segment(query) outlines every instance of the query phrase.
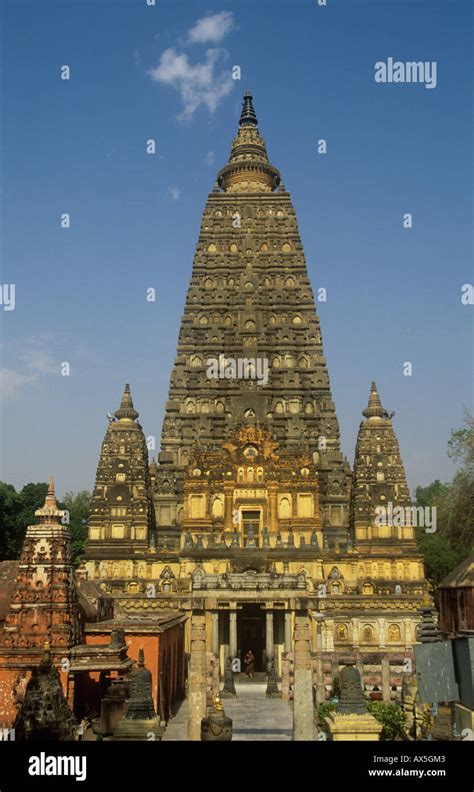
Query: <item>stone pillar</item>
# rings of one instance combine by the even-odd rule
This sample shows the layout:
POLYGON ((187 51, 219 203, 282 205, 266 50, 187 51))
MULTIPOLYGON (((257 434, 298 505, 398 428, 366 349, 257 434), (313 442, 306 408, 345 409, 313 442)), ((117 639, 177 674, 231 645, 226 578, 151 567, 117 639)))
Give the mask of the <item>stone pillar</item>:
POLYGON ((363 691, 365 690, 365 678, 363 665, 363 658, 359 651, 355 656, 356 662, 356 667, 359 672, 363 691))
POLYGON ((272 659, 274 654, 274 641, 273 618, 273 610, 266 610, 266 644, 265 642, 266 649, 266 662, 272 659))
POLYGON ((237 655, 237 611, 229 611, 229 640, 230 644, 229 648, 231 659, 237 655))
POLYGON ((278 517, 277 492, 278 490, 277 485, 268 484, 268 505, 269 513, 268 521, 269 533, 276 533, 278 529, 278 517))
POLYGON ((352 628, 352 644, 354 651, 358 652, 360 643, 359 632, 359 622, 358 618, 351 618, 352 628))
POLYGON ((291 611, 285 611, 285 640, 284 647, 286 653, 291 652, 292 647, 291 634, 291 624, 292 616, 291 611))
POLYGON ((384 649, 386 645, 385 638, 385 632, 386 622, 385 618, 378 618, 377 620, 379 627, 379 647, 380 649, 384 649))
POLYGON ((326 697, 326 692, 324 680, 323 659, 323 640, 322 636, 323 626, 323 621, 321 618, 316 620, 316 651, 317 655, 316 664, 316 677, 317 681, 316 690, 316 706, 325 701, 326 697))
POLYGON ((310 637, 308 613, 303 611, 296 613, 294 638, 295 644, 294 656, 294 717, 293 740, 298 741, 308 741, 315 740, 315 733, 313 707, 312 676, 310 649, 310 637))
POLYGON ((383 695, 383 701, 389 703, 391 699, 390 694, 390 672, 389 657, 386 655, 384 655, 381 660, 382 691, 383 695))
POLYGON ((191 631, 191 646, 189 666, 188 697, 188 740, 194 741, 201 739, 201 721, 206 715, 207 674, 205 620, 204 614, 200 613, 192 616, 191 631))
POLYGON ((212 651, 219 659, 219 615, 217 611, 211 613, 212 631, 212 651))
POLYGON ((233 523, 233 484, 230 482, 225 482, 224 485, 224 531, 233 531, 235 527, 233 523))
POLYGON ((324 633, 325 637, 325 643, 324 650, 330 653, 334 653, 334 619, 325 619, 325 629, 324 633))

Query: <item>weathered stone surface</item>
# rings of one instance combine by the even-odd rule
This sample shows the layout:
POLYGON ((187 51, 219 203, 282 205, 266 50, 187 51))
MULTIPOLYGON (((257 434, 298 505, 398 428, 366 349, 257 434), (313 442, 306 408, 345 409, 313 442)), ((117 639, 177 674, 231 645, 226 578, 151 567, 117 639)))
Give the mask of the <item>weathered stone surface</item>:
POLYGON ((223 698, 236 697, 236 690, 234 680, 234 673, 232 670, 231 659, 228 653, 225 659, 224 680, 224 684, 221 696, 223 698))
POLYGON ((281 698, 281 692, 278 686, 277 678, 274 659, 272 657, 267 663, 267 679, 266 698, 281 698))
POLYGON ((195 615, 192 620, 191 627, 191 648, 189 666, 188 689, 188 706, 189 710, 188 729, 188 740, 200 740, 201 734, 201 722, 206 713, 207 675, 205 632, 204 616, 195 615))
MULTIPOLYGON (((148 451, 143 431, 138 421, 139 414, 134 408, 129 385, 126 384, 120 407, 109 419, 109 423, 102 446, 93 494, 89 522, 89 540, 85 557, 95 560, 94 576, 98 578, 122 578, 121 565, 115 561, 109 570, 104 561, 116 554, 118 548, 128 560, 134 552, 147 550, 153 533, 154 523, 154 511, 151 496, 151 485, 148 461, 148 451)), ((131 570, 139 577, 145 577, 145 566, 138 564, 134 571, 133 562, 129 560, 131 570)))
POLYGON ((14 724, 15 734, 15 739, 28 741, 57 740, 73 740, 77 738, 77 722, 65 699, 58 672, 54 667, 50 648, 47 646, 40 664, 32 669, 32 675, 26 687, 26 693, 14 724))
POLYGON ((315 739, 313 696, 309 627, 307 614, 297 614, 295 618, 295 633, 294 637, 295 643, 294 672, 294 741, 310 741, 315 739))
POLYGON ((152 694, 152 674, 145 666, 145 659, 142 647, 139 651, 138 668, 129 675, 128 683, 130 692, 126 715, 117 725, 113 733, 113 739, 118 741, 127 740, 143 741, 156 740, 161 740, 164 729, 156 716, 152 694))
POLYGON ((362 687, 360 674, 355 665, 346 665, 339 674, 341 692, 337 712, 341 714, 365 714, 367 711, 367 706, 364 697, 362 687))

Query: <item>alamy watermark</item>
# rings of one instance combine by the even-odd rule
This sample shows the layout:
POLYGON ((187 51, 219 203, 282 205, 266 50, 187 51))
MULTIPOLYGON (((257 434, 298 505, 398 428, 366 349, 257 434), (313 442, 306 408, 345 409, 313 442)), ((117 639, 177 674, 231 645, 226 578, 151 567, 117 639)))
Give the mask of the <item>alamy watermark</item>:
POLYGON ((267 358, 228 358, 224 354, 220 354, 218 358, 208 358, 206 361, 207 368, 206 375, 208 379, 255 379, 259 385, 267 385, 268 381, 268 371, 269 367, 267 358))
POLYGON ((437 61, 431 61, 407 62, 395 61, 392 57, 388 57, 386 62, 380 61, 375 63, 374 68, 374 80, 378 83, 420 83, 424 84, 426 89, 434 89, 437 85, 437 61))
POLYGON ((28 772, 30 776, 74 776, 77 781, 84 781, 87 776, 87 757, 83 755, 68 755, 61 756, 49 755, 41 751, 38 755, 34 755, 29 758, 29 763, 28 772))
POLYGON ((0 303, 5 311, 11 311, 15 309, 15 284, 0 284, 0 303))
POLYGON ((431 507, 413 506, 409 507, 396 506, 394 507, 392 502, 388 502, 386 506, 378 506, 374 509, 376 513, 375 522, 378 526, 386 525, 398 527, 409 526, 425 528, 426 533, 435 533, 437 526, 437 510, 436 506, 431 507))

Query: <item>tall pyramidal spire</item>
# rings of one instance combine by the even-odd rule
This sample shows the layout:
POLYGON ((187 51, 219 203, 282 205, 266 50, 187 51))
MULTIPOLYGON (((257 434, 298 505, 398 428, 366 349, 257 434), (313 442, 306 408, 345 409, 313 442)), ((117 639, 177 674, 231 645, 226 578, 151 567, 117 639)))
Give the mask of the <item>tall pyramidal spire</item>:
MULTIPOLYGON (((102 551, 108 557, 118 549, 130 557, 147 549, 154 527, 154 511, 150 493, 151 487, 147 445, 141 425, 137 421, 139 414, 134 406, 128 382, 125 387, 120 406, 114 413, 115 420, 110 418, 101 451, 91 505, 89 524, 89 541, 85 558, 93 557, 96 561, 98 577, 102 551)), ((117 562, 117 578, 126 573, 117 562)))
POLYGON ((410 520, 392 519, 395 510, 408 510, 411 519, 411 502, 404 468, 397 439, 392 425, 393 411, 389 412, 383 407, 375 382, 372 382, 368 405, 363 411, 364 420, 360 424, 356 446, 353 475, 353 493, 351 503, 351 525, 354 538, 357 543, 392 540, 413 542, 413 528, 410 520))
POLYGON ((232 143, 228 163, 218 172, 218 188, 209 194, 205 206, 180 331, 163 426, 158 468, 154 475, 154 496, 159 532, 169 540, 178 538, 183 514, 183 481, 194 442, 218 448, 241 423, 257 423, 269 430, 283 451, 295 452, 305 446, 318 467, 322 523, 327 541, 347 537, 350 472, 340 450, 339 431, 322 344, 321 331, 291 196, 283 189, 279 171, 270 163, 264 139, 259 132, 252 94, 245 94, 237 134, 232 143), (252 360, 261 376, 252 375, 252 370, 239 368, 239 361, 252 360))

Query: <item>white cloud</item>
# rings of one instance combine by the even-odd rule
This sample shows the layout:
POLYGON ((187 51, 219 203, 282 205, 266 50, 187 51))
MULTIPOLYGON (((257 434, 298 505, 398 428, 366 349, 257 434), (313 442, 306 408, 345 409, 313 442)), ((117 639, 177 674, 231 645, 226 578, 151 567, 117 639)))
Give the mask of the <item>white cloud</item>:
POLYGON ((176 187, 171 187, 169 191, 171 197, 174 201, 178 201, 180 197, 181 193, 180 189, 176 187))
POLYGON ((215 161, 215 157, 214 152, 210 151, 209 151, 206 156, 206 161, 207 165, 211 166, 213 165, 215 161))
POLYGON ((188 31, 188 39, 190 43, 219 43, 235 26, 232 12, 224 11, 219 13, 208 15, 197 20, 194 26, 188 31))
POLYGON ((228 53, 224 50, 214 48, 206 50, 205 61, 194 64, 190 63, 187 54, 179 53, 173 48, 169 48, 162 53, 159 65, 148 73, 154 81, 173 87, 179 92, 183 107, 182 111, 178 116, 178 120, 189 121, 197 109, 203 104, 213 114, 224 97, 232 91, 233 82, 230 71, 222 71, 218 72, 216 68, 219 62, 226 59, 228 53))
POLYGON ((30 384, 38 378, 38 374, 27 374, 16 371, 12 369, 2 368, 0 371, 0 398, 5 401, 10 400, 14 400, 25 385, 30 384))
POLYGON ((43 349, 39 346, 33 345, 22 350, 19 355, 19 359, 26 369, 32 372, 40 374, 59 374, 59 364, 54 359, 48 350, 43 349))
POLYGON ((60 375, 60 363, 56 361, 50 349, 55 345, 55 338, 50 333, 34 338, 16 341, 2 345, 3 357, 9 357, 8 365, 0 369, 0 398, 7 400, 13 400, 22 395, 25 387, 33 384, 46 375, 60 375))

